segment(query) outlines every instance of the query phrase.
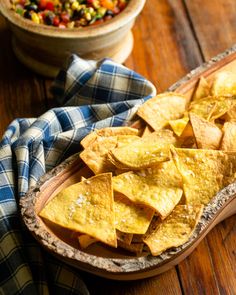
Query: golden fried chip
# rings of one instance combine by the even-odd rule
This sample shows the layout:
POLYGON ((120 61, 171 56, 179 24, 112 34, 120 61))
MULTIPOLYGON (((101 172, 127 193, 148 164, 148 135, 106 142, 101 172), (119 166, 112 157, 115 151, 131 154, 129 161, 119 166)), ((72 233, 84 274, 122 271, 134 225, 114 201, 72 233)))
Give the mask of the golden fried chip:
POLYGON ((155 97, 150 99, 143 104, 138 110, 137 114, 149 124, 154 130, 158 130, 162 128, 167 126, 169 121, 178 119, 182 117, 186 109, 187 103, 187 99, 183 95, 171 92, 160 94, 155 97))
POLYGON ((139 131, 138 129, 124 126, 120 126, 122 127, 108 127, 101 129, 96 130, 87 135, 81 142, 81 145, 85 148, 89 147, 91 144, 92 143, 100 137, 108 137, 120 135, 134 135, 138 136, 139 131))
POLYGON ((116 167, 121 169, 126 168, 139 169, 153 166, 161 162, 169 160, 170 155, 169 152, 169 148, 170 144, 177 144, 177 140, 172 131, 168 130, 160 130, 153 133, 145 137, 139 139, 134 142, 119 148, 112 150, 109 155, 110 160, 116 167))
POLYGON ((147 125, 146 124, 146 128, 145 126, 142 136, 143 137, 144 137, 148 135, 149 135, 154 132, 154 131, 151 126, 147 125))
POLYGON ((92 244, 96 243, 97 241, 98 243, 98 240, 86 234, 81 234, 83 235, 79 235, 78 238, 80 246, 83 249, 85 249, 92 244))
POLYGON ((236 75, 234 72, 226 71, 222 71, 218 73, 215 76, 212 86, 211 90, 211 94, 214 96, 231 96, 236 95, 236 75))
POLYGON ((144 239, 144 243, 148 245, 153 256, 158 256, 166 250, 173 247, 177 247, 182 245, 187 242, 193 233, 199 221, 202 214, 203 209, 203 205, 194 205, 196 206, 188 205, 178 205, 166 219, 158 224, 156 228, 149 236, 144 239))
POLYGON ((157 167, 135 172, 131 171, 121 174, 117 176, 113 177, 113 188, 114 190, 123 194, 129 198, 132 201, 138 204, 143 204, 152 208, 157 211, 161 218, 165 218, 173 209, 179 202, 182 196, 182 180, 181 176, 175 166, 172 160, 161 164, 157 167))
POLYGON ((43 218, 63 227, 86 234, 116 248, 117 244, 115 226, 115 221, 113 203, 114 205, 111 173, 104 173, 68 187, 64 189, 60 192, 50 201, 46 205, 39 214, 43 218))
POLYGON ((231 108, 225 113, 223 117, 225 120, 226 121, 232 122, 236 121, 236 104, 235 104, 231 107, 233 108, 231 108))
POLYGON ((115 228, 124 233, 139 234, 144 234, 147 230, 154 214, 154 210, 148 207, 141 205, 136 204, 132 202, 125 196, 119 193, 115 193, 114 198, 115 223, 115 228))
POLYGON ((110 172, 114 171, 115 167, 108 159, 108 152, 119 146, 122 146, 135 141, 136 140, 140 138, 141 137, 130 135, 119 135, 121 136, 99 137, 94 142, 90 144, 90 146, 80 153, 80 157, 85 163, 94 173, 94 174, 98 174, 106 172, 110 172))
POLYGON ((189 116, 190 116, 190 120, 193 130, 197 145, 198 149, 217 149, 219 148, 222 136, 222 131, 214 124, 202 118, 201 118, 193 113, 190 113, 189 116))
POLYGON ((118 241, 118 246, 122 248, 131 252, 133 252, 137 254, 137 255, 142 253, 143 247, 144 247, 144 243, 132 243, 129 245, 126 244, 121 241, 118 241))
POLYGON ((125 244, 130 245, 132 241, 133 237, 133 234, 127 233, 122 232, 118 230, 116 230, 117 237, 117 241, 118 240, 124 243, 125 244))
POLYGON ((208 97, 200 99, 191 103, 189 108, 189 112, 194 113, 200 117, 204 118, 205 120, 212 121, 222 116, 234 106, 235 102, 234 98, 229 97, 225 97, 221 96, 223 97, 208 97))
POLYGON ((183 179, 183 187, 187 205, 188 204, 208 204, 218 191, 233 181, 235 177, 236 167, 236 152, 227 152, 216 150, 181 149, 172 147, 171 150, 174 161, 183 179))
POLYGON ((200 77, 200 78, 193 94, 192 100, 195 101, 205 97, 208 97, 210 94, 210 86, 204 77, 200 77))
POLYGON ((236 151, 236 122, 226 122, 224 125, 223 129, 224 133, 222 140, 221 147, 220 149, 222 150, 229 151, 236 151))
POLYGON ((215 108, 218 100, 213 97, 206 97, 192 102, 191 103, 188 111, 194 113, 200 117, 205 118, 203 119, 209 120, 215 108))
POLYGON ((181 136, 181 135, 186 127, 189 121, 189 117, 188 114, 184 114, 186 115, 182 118, 175 120, 171 120, 170 119, 169 124, 174 132, 177 136, 181 136))

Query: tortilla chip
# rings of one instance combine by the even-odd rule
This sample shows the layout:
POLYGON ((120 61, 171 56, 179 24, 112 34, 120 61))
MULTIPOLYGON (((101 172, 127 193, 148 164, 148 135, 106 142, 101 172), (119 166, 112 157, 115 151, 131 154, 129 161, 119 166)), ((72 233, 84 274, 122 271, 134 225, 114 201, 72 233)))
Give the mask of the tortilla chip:
POLYGON ((215 76, 212 86, 211 90, 211 94, 214 96, 231 96, 236 95, 236 75, 234 72, 226 71, 222 71, 218 73, 215 76))
POLYGON ((183 95, 172 92, 168 92, 166 93, 160 94, 155 97, 150 99, 143 104, 138 110, 137 114, 149 124, 154 130, 158 130, 164 127, 168 126, 170 120, 174 120, 178 119, 182 117, 186 109, 187 103, 187 99, 183 95))
POLYGON ((138 204, 142 204, 148 206, 152 208, 164 219, 173 209, 179 202, 182 196, 182 180, 181 176, 175 166, 174 161, 168 161, 154 168, 136 172, 131 171, 121 174, 117 176, 113 177, 113 188, 114 190, 123 194, 129 198, 132 201, 138 204))
POLYGON ((132 202, 125 196, 119 193, 115 193, 114 197, 115 203, 114 201, 115 221, 115 227, 120 231, 125 233, 138 234, 144 234, 147 230, 154 214, 154 210, 148 207, 141 205, 137 205, 132 202))
POLYGON ((192 101, 195 101, 205 97, 208 97, 210 94, 210 90, 211 90, 210 86, 204 77, 200 77, 200 78, 193 94, 192 101))
POLYGON ((208 120, 211 116, 216 106, 217 101, 218 100, 214 98, 209 96, 198 100, 196 101, 191 102, 189 109, 189 112, 194 113, 200 117, 205 119, 208 120))
POLYGON ((122 127, 108 127, 101 129, 96 130, 93 132, 92 132, 85 137, 83 139, 80 143, 84 148, 88 148, 92 143, 100 137, 110 137, 120 135, 134 135, 138 136, 139 131, 138 129, 124 126, 120 126, 122 127))
POLYGON ((115 166, 108 160, 108 152, 114 149, 118 146, 122 146, 132 142, 140 138, 141 137, 129 135, 121 135, 119 136, 101 137, 97 138, 94 142, 90 144, 90 146, 80 153, 80 157, 85 163, 94 173, 94 174, 98 174, 107 172, 111 172, 115 170, 115 166))
POLYGON ((174 132, 177 136, 181 136, 181 135, 186 127, 189 121, 189 117, 187 113, 183 118, 175 120, 171 120, 170 119, 169 124, 174 132))
POLYGON ((158 224, 156 228, 149 236, 144 239, 144 244, 145 242, 150 249, 153 256, 158 256, 169 248, 176 247, 180 246, 187 242, 193 233, 199 221, 202 214, 203 209, 203 205, 194 205, 196 206, 188 205, 178 205, 168 217, 163 221, 158 224))
POLYGON ((118 246, 124 249, 137 254, 137 255, 142 253, 143 247, 144 247, 144 243, 132 243, 129 245, 126 244, 120 241, 118 241, 118 246))
POLYGON ((169 160, 170 155, 169 152, 169 148, 170 144, 177 144, 177 140, 172 131, 168 130, 160 130, 153 133, 145 137, 139 139, 132 143, 119 148, 114 149, 110 152, 109 157, 110 161, 119 169, 126 168, 139 169, 153 166, 161 162, 169 160))
POLYGON ((92 244, 96 243, 97 241, 98 243, 98 240, 88 235, 84 234, 80 235, 79 234, 78 238, 80 246, 83 249, 85 249, 92 244))
POLYGON ((223 129, 224 133, 222 140, 221 147, 220 149, 222 150, 229 151, 236 151, 236 122, 226 122, 224 125, 223 129))
POLYGON ((223 119, 225 119, 225 121, 233 122, 236 121, 236 104, 235 104, 231 107, 233 108, 231 108, 224 114, 223 119))
POLYGON ((196 142, 195 137, 194 135, 192 126, 190 122, 189 121, 184 130, 179 138, 179 142, 181 147, 186 148, 196 148, 196 142))
POLYGON ((146 124, 146 128, 145 126, 142 136, 143 137, 144 137, 148 135, 149 135, 154 132, 154 131, 151 126, 147 125, 146 124))
POLYGON ((123 242, 125 244, 130 245, 132 241, 133 237, 133 234, 127 233, 122 232, 116 229, 117 239, 119 241, 123 242))
POLYGON ((214 150, 219 148, 223 132, 214 124, 202 118, 201 118, 193 113, 189 113, 190 119, 190 121, 192 125, 193 130, 197 145, 198 149, 214 149, 214 150))
POLYGON ((206 205, 222 188, 230 183, 235 179, 236 165, 236 152, 225 152, 217 150, 180 149, 172 147, 171 150, 174 161, 183 179, 183 187, 186 200, 186 203, 191 205, 200 204, 206 205))
POLYGON ((59 192, 51 201, 49 201, 39 214, 39 216, 63 227, 86 234, 115 248, 117 244, 115 226, 115 221, 113 203, 114 203, 113 196, 111 173, 104 173, 68 187, 59 192))

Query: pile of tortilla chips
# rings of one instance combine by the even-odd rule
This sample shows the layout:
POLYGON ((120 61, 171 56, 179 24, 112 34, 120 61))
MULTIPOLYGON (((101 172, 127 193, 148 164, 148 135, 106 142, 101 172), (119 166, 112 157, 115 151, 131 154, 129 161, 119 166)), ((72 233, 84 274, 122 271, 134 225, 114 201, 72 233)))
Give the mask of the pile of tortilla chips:
POLYGON ((158 255, 170 248, 179 246, 187 242, 195 229, 201 216, 204 206, 208 204, 218 191, 230 183, 234 181, 236 172, 236 74, 229 72, 219 72, 211 83, 201 77, 191 99, 177 93, 163 93, 149 100, 139 108, 137 114, 141 123, 140 126, 146 126, 141 130, 129 127, 120 127, 106 128, 92 132, 80 142, 84 149, 79 156, 95 175, 88 179, 82 178, 80 182, 66 188, 56 195, 52 200, 47 203, 39 215, 43 218, 76 232, 76 238, 83 249, 94 243, 102 242, 113 247, 120 247, 137 254, 146 253, 150 251, 152 255, 158 255))

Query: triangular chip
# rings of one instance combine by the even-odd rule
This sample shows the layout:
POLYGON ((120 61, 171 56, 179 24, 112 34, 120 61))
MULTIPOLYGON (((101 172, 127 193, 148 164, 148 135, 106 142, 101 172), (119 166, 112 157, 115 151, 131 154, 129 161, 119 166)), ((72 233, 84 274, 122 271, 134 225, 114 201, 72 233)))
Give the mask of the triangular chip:
POLYGON ((118 146, 122 146, 134 141, 140 138, 140 137, 132 135, 119 135, 121 136, 99 137, 90 144, 90 146, 80 153, 80 157, 85 163, 94 173, 94 174, 98 174, 106 172, 110 172, 114 171, 115 167, 108 159, 108 153, 112 150, 116 148, 118 146))
POLYGON ((114 197, 115 203, 114 201, 115 221, 115 227, 122 232, 134 234, 144 234, 147 230, 154 214, 154 210, 148 207, 142 205, 138 205, 132 202, 125 196, 119 193, 115 193, 114 197))
POLYGON ((153 256, 157 256, 164 252, 167 249, 180 246, 187 242, 193 233, 197 225, 202 214, 203 209, 203 205, 194 205, 196 206, 188 205, 178 205, 168 217, 163 221, 159 223, 154 231, 148 236, 144 239, 144 243, 148 245, 153 256))
POLYGON ((190 119, 190 121, 192 125, 193 130, 197 145, 198 149, 217 149, 219 148, 222 136, 222 131, 214 124, 202 118, 201 118, 193 113, 189 113, 190 119))
POLYGON ((154 132, 154 131, 151 126, 147 125, 146 124, 146 128, 145 126, 142 136, 143 137, 144 137, 148 135, 149 135, 154 132))
POLYGON ((116 234, 114 222, 115 221, 113 203, 114 205, 112 186, 112 182, 111 173, 104 173, 106 174, 101 174, 76 184, 70 186, 64 189, 60 192, 50 201, 46 205, 39 214, 42 217, 56 224, 74 231, 77 231, 86 234, 111 246, 116 247, 117 245, 116 234))
POLYGON ((187 99, 183 95, 171 92, 160 94, 155 97, 150 99, 143 104, 138 110, 137 114, 149 124, 154 130, 158 130, 162 128, 167 126, 169 121, 172 120, 178 119, 182 117, 186 109, 187 103, 187 99))
POLYGON ((133 237, 133 234, 129 233, 125 233, 120 231, 116 229, 117 239, 119 241, 123 242, 125 244, 130 245, 132 241, 133 237))
POLYGON ((236 95, 236 75, 234 72, 226 71, 222 71, 218 73, 215 76, 212 86, 211 90, 211 94, 214 96, 231 96, 236 95))
POLYGON ((217 192, 230 183, 235 180, 236 166, 236 152, 225 152, 217 150, 207 150, 171 148, 174 161, 183 179, 183 187, 187 205, 188 204, 208 204, 211 199, 215 196, 217 192))
POLYGON ((221 147, 220 149, 222 150, 229 151, 236 151, 236 122, 226 122, 224 125, 223 129, 224 133, 222 140, 221 147))
POLYGON ((182 118, 175 120, 171 120, 170 119, 169 124, 174 132, 177 136, 181 136, 181 135, 186 127, 189 121, 189 117, 188 114, 184 114, 186 115, 182 118))
POLYGON ((98 242, 98 240, 90 236, 85 234, 82 234, 78 236, 79 243, 82 249, 86 249, 89 246, 97 242, 98 242))
POLYGON ((204 77, 200 77, 199 81, 198 82, 197 86, 193 94, 192 100, 195 101, 208 96, 210 95, 210 86, 204 77))
POLYGON ((80 143, 85 148, 89 147, 91 144, 92 143, 100 137, 108 137, 120 135, 134 135, 138 136, 139 131, 138 129, 124 126, 120 126, 122 127, 108 127, 96 130, 87 135, 80 143))
POLYGON ((169 152, 169 148, 170 144, 177 144, 177 140, 172 131, 168 130, 160 130, 153 133, 149 135, 139 139, 134 142, 119 148, 112 150, 109 156, 110 159, 116 167, 121 169, 124 168, 139 169, 153 166, 161 162, 169 160, 170 155, 169 152))
POLYGON ((168 161, 154 168, 136 172, 131 171, 121 174, 117 176, 113 177, 113 186, 114 190, 123 194, 127 197, 134 202, 139 204, 143 204, 152 208, 157 211, 161 218, 165 218, 173 209, 179 202, 182 196, 182 180, 181 176, 172 161, 168 161))

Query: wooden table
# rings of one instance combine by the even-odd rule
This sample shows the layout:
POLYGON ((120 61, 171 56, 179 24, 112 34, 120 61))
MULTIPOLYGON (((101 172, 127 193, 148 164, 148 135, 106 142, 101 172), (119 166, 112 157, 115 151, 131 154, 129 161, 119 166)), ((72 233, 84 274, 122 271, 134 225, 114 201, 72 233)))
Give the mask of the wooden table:
MULTIPOLYGON (((172 84, 198 65, 236 43, 236 4, 234 0, 148 0, 146 5, 134 28, 135 45, 132 54, 127 61, 126 65, 138 72, 154 83, 160 92, 168 88, 172 84)), ((110 281, 82 273, 83 277, 87 284, 91 294, 116 295, 189 294, 236 294, 236 218, 233 216, 220 224, 205 238, 191 255, 176 267, 156 277, 139 281, 129 282, 118 282, 110 281)), ((35 75, 17 61, 12 52, 11 48, 9 31, 4 20, 0 16, 0 36, 1 40, 0 53, 0 112, 1 116, 0 133, 2 134, 9 123, 16 117, 34 117, 39 115, 55 104, 48 91, 51 81, 35 75)))

